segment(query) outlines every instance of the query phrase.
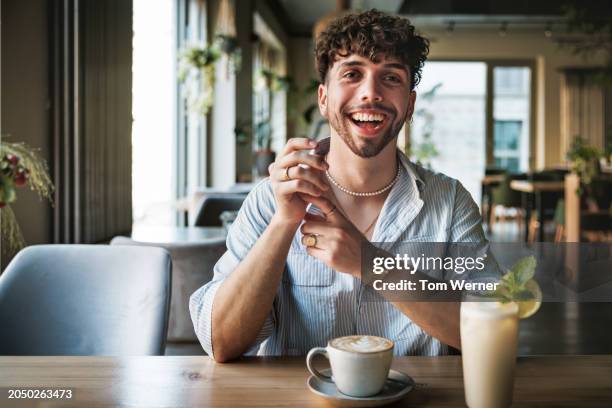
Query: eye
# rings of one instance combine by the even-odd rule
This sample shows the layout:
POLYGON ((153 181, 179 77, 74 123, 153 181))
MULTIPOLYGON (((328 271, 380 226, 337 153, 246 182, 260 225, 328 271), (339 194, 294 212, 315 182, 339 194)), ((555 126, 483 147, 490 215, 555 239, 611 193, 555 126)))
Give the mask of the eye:
POLYGON ((358 72, 354 71, 349 71, 343 74, 343 78, 350 79, 354 79, 358 77, 358 72))
POLYGON ((386 74, 384 78, 387 82, 388 81, 395 83, 399 83, 401 82, 401 78, 399 76, 391 74, 387 75, 386 74))

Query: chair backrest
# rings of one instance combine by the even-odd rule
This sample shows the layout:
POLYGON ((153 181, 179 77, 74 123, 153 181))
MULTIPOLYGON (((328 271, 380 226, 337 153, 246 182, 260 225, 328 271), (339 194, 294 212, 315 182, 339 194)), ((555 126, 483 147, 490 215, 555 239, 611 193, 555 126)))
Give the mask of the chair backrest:
POLYGON ((213 270, 216 263, 226 250, 225 239, 216 239, 204 242, 182 243, 142 243, 123 236, 117 236, 112 239, 110 245, 117 245, 157 246, 166 249, 170 254, 172 258, 173 272, 172 270, 173 279, 170 314, 168 329, 168 341, 172 342, 199 341, 194 331, 189 310, 189 298, 194 292, 213 278, 213 270))
POLYGON ((612 175, 606 174, 602 174, 592 178, 590 185, 586 189, 590 199, 596 204, 600 211, 609 211, 612 203, 612 175))
POLYGON ((505 174, 504 179, 498 186, 494 187, 492 193, 493 203, 499 205, 506 207, 520 207, 522 203, 522 197, 520 192, 511 188, 510 185, 511 181, 521 179, 522 175, 505 174))
POLYGON ((507 170, 503 168, 493 167, 486 167, 485 170, 485 175, 499 175, 506 174, 507 172, 507 170))
POLYGON ((98 245, 41 245, 29 247, 19 252, 0 277, 0 355, 163 355, 167 330, 171 288, 171 258, 167 251, 160 248, 98 245))
POLYGON ((222 226, 222 222, 220 218, 221 213, 225 211, 238 211, 241 207, 246 195, 242 194, 212 194, 204 197, 199 203, 196 210, 193 225, 196 226, 222 226))

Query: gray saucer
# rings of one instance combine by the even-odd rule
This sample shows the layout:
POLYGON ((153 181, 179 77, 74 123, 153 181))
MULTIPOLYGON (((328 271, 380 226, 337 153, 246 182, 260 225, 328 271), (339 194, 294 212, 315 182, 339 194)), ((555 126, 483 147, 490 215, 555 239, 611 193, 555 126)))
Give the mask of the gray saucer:
MULTIPOLYGON (((324 398, 334 405, 342 407, 373 407, 385 405, 397 401, 414 389, 415 383, 411 377, 403 373, 394 370, 390 370, 387 382, 381 392, 371 397, 351 397, 340 392, 333 383, 325 382, 320 380, 316 377, 310 376, 307 382, 309 389, 314 393, 324 398)), ((320 372, 329 375, 331 369, 325 369, 320 372)))

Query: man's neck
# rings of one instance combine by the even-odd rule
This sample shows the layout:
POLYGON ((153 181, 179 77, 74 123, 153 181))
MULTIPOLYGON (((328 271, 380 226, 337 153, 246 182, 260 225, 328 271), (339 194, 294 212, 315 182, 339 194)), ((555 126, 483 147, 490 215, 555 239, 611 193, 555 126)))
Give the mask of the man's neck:
POLYGON ((370 192, 378 190, 386 186, 393 180, 396 175, 397 169, 397 157, 396 146, 394 142, 390 142, 379 154, 374 157, 366 158, 361 157, 352 152, 350 149, 338 135, 332 135, 330 142, 330 149, 327 157, 327 161, 329 165, 329 171, 334 180, 344 187, 352 191, 361 192, 370 192))

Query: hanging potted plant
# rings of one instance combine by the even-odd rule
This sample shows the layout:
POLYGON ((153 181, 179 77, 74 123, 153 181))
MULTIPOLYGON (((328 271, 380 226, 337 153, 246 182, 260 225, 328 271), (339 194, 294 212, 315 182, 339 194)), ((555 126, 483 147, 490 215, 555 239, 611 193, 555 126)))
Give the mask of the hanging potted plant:
POLYGON ((227 58, 229 62, 228 68, 235 72, 239 71, 241 63, 241 52, 235 37, 219 34, 215 36, 215 40, 212 45, 186 47, 181 53, 178 77, 186 86, 188 104, 191 110, 202 115, 207 115, 214 102, 215 64, 222 58, 227 58))
POLYGON ((188 47, 182 51, 180 61, 178 79, 186 85, 187 98, 190 109, 202 115, 207 114, 214 101, 215 62, 220 58, 220 53, 218 47, 214 45, 208 46, 194 46, 188 47))
POLYGON ((261 177, 266 177, 269 175, 268 170, 268 166, 275 161, 275 152, 271 150, 272 136, 272 128, 269 119, 265 119, 255 125, 254 133, 255 139, 255 167, 257 175, 261 177))

